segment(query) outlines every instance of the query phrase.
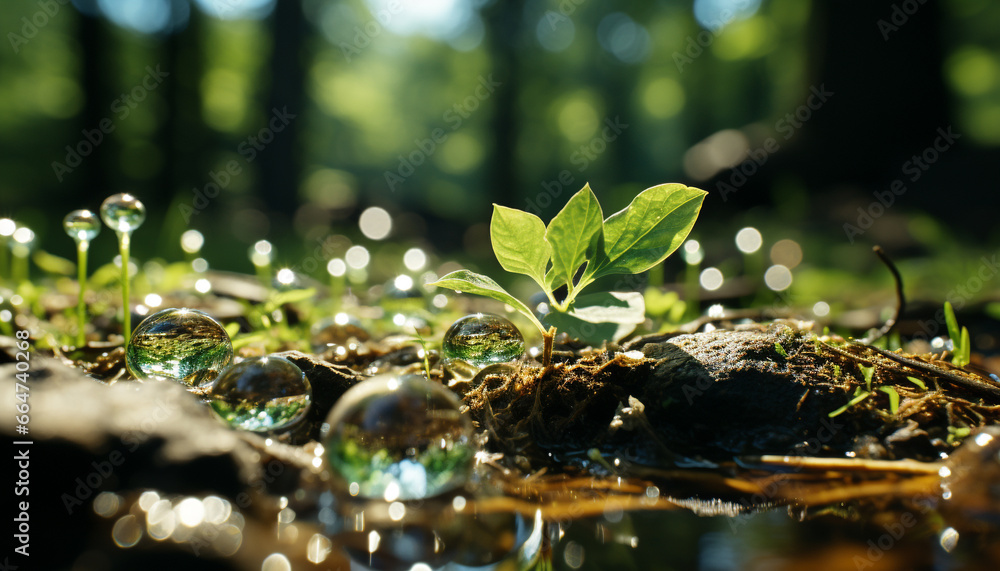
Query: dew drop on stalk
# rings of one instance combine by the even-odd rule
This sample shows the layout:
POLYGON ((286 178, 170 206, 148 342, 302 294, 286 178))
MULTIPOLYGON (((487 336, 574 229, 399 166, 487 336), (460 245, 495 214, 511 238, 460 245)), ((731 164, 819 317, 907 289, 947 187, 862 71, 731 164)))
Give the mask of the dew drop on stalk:
POLYGON ((108 197, 101 206, 101 217, 105 224, 119 233, 131 233, 142 225, 146 216, 145 205, 134 196, 128 193, 120 193, 108 197))
POLYGON ((470 420, 460 412, 460 400, 443 386, 417 375, 373 377, 354 386, 340 397, 327 419, 327 428, 322 437, 329 468, 344 490, 364 498, 405 501, 432 497, 464 485, 472 471, 475 451, 471 442, 472 430, 470 420))
POLYGON ((85 296, 87 268, 87 253, 89 249, 89 243, 100 233, 101 225, 96 214, 88 210, 74 210, 64 218, 63 227, 69 237, 76 242, 78 262, 78 292, 77 315, 78 326, 76 342, 78 347, 85 345, 85 327, 86 323, 85 310, 85 296))
POLYGON ((63 222, 63 226, 68 236, 77 242, 88 242, 94 239, 100 232, 101 226, 100 222, 95 214, 88 210, 74 210, 65 217, 63 222))
POLYGON ((222 419, 235 428, 258 432, 265 432, 289 427, 301 420, 308 411, 312 400, 310 383, 300 368, 292 362, 284 358, 275 356, 249 358, 231 366, 219 375, 210 392, 210 405, 222 419))
POLYGON ((129 301, 129 292, 130 280, 128 268, 130 258, 129 254, 131 234, 134 230, 141 226, 145 219, 146 211, 142 202, 132 195, 127 193, 120 193, 108 197, 102 204, 100 211, 102 220, 117 233, 119 244, 119 251, 122 261, 122 274, 121 279, 123 304, 123 334, 127 343, 131 336, 131 313, 129 301))
POLYGON ((514 324, 505 318, 490 314, 478 313, 463 317, 452 324, 444 336, 442 344, 442 353, 445 358, 460 359, 480 367, 494 363, 507 362, 518 358, 524 353, 524 343, 523 336, 514 324))
POLYGON ((233 355, 233 347, 228 334, 221 324, 203 312, 191 309, 168 308, 160 311, 143 320, 135 330, 126 349, 126 364, 129 371, 136 378, 154 380, 174 380, 192 387, 202 386, 214 380, 231 362, 233 355))

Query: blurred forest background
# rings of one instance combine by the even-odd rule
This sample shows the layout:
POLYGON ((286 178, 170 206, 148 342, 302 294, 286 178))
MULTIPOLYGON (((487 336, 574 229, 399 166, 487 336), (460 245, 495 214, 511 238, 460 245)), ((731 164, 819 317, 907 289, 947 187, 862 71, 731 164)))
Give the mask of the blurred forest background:
MULTIPOLYGON (((823 267, 846 280, 860 272, 881 272, 868 248, 878 242, 896 256, 948 257, 965 251, 973 271, 980 255, 1000 245, 996 167, 1000 160, 1000 3, 987 0, 530 0, 9 0, 0 3, 0 204, 0 213, 34 229, 38 248, 72 260, 74 247, 61 228, 62 217, 76 207, 97 210, 106 195, 132 191, 148 206, 149 220, 133 239, 134 256, 181 259, 180 234, 191 227, 206 235, 202 254, 214 268, 252 272, 246 249, 260 238, 273 241, 281 264, 295 265, 325 244, 324 257, 339 256, 353 243, 400 252, 413 245, 488 271, 496 268, 487 237, 492 202, 535 211, 546 220, 588 180, 609 214, 625 206, 639 190, 664 182, 684 182, 710 191, 696 232, 709 263, 719 265, 727 277, 740 271, 733 233, 750 224, 764 233, 764 251, 780 239, 794 242, 788 266, 823 267), (371 206, 383 207, 393 218, 389 235, 362 236, 357 220, 371 206)), ((93 243, 94 256, 107 261, 116 250, 108 229, 93 243)), ((845 283, 823 279, 813 297, 843 290, 845 283)), ((964 275, 959 271, 939 285, 944 291, 964 275)))

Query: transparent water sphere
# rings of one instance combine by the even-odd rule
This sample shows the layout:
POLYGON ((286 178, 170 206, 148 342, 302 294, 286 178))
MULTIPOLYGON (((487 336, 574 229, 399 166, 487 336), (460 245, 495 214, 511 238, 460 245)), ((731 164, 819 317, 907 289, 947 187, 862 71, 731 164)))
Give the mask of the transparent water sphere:
POLYGON ((142 202, 132 195, 127 193, 120 193, 108 197, 103 203, 100 210, 102 221, 117 232, 130 233, 142 225, 146 215, 146 210, 142 202))
POLYGON ((90 241, 94 239, 99 233, 101 228, 101 224, 96 215, 89 210, 82 209, 72 211, 64 218, 63 225, 65 231, 72 239, 79 242, 90 241))
POLYGON ((284 358, 275 356, 249 358, 231 366, 219 375, 210 392, 210 406, 229 424, 235 428, 251 431, 264 432, 285 428, 298 422, 306 415, 312 400, 310 383, 300 368, 292 362, 284 358))
POLYGON ((126 364, 130 373, 140 379, 163 380, 174 380, 193 387, 201 386, 215 379, 232 361, 233 347, 228 334, 221 324, 201 311, 183 308, 166 308, 144 319, 133 332, 126 350, 126 364))
POLYGON ((477 366, 485 366, 489 364, 510 361, 518 358, 524 353, 524 338, 515 325, 505 318, 490 314, 477 313, 463 317, 453 323, 444 336, 442 344, 442 353, 445 358, 454 359, 461 359, 477 366))
POLYGON ((470 420, 460 412, 460 400, 446 388, 417 375, 373 377, 357 384, 342 395, 326 420, 328 427, 322 437, 329 467, 341 484, 351 495, 388 501, 424 499, 463 486, 472 471, 475 451, 471 441, 472 429, 470 420))

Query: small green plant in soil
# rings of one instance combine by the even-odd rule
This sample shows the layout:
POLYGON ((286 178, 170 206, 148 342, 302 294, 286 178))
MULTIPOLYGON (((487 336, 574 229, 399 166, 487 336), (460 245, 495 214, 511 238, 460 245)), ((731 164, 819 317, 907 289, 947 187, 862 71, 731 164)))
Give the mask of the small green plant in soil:
POLYGON ((638 292, 606 292, 582 296, 581 292, 597 279, 613 274, 638 274, 657 266, 680 246, 689 234, 700 211, 706 191, 680 184, 664 184, 647 189, 635 197, 629 206, 605 219, 597 198, 588 185, 575 194, 546 226, 539 217, 527 212, 495 204, 490 229, 492 246, 498 261, 505 270, 531 277, 546 294, 551 311, 544 319, 551 326, 546 328, 527 305, 515 298, 490 277, 466 270, 452 272, 431 284, 459 291, 483 295, 511 305, 536 326, 544 338, 543 363, 549 364, 552 340, 557 329, 588 333, 610 340, 622 326, 633 327, 644 319, 644 299, 638 292), (555 292, 565 287, 565 297, 558 299, 555 292))
POLYGON ((962 327, 960 331, 953 308, 949 301, 944 302, 944 310, 948 332, 953 345, 953 351, 952 364, 962 368, 971 362, 971 344, 969 334, 967 328, 962 327))

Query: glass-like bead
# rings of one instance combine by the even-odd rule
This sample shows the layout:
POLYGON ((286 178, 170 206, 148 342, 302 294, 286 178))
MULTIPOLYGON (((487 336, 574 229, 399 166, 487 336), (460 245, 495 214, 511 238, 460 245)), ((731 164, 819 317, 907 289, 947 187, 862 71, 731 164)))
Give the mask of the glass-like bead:
POLYGON ((203 312, 191 309, 168 308, 149 316, 134 329, 126 350, 126 364, 130 373, 139 379, 175 380, 193 387, 201 386, 215 379, 232 361, 233 349, 230 337, 222 325, 203 312))
POLYGON ((349 494, 366 498, 381 498, 387 501, 421 499, 437 495, 464 485, 471 473, 474 461, 471 422, 460 411, 460 400, 444 386, 416 375, 374 377, 357 384, 342 395, 328 417, 323 440, 329 467, 349 494))
POLYGON ((442 355, 450 359, 461 359, 477 366, 485 366, 489 364, 510 361, 518 358, 524 353, 524 340, 521 333, 514 324, 505 318, 490 314, 477 313, 458 319, 445 333, 442 344, 442 355))
POLYGON ((264 432, 285 428, 298 422, 306 415, 312 400, 310 383, 300 368, 292 362, 282 357, 266 356, 249 358, 231 366, 220 374, 210 390, 210 406, 229 424, 235 428, 251 431, 264 432))

